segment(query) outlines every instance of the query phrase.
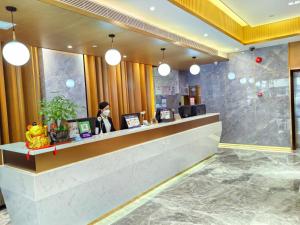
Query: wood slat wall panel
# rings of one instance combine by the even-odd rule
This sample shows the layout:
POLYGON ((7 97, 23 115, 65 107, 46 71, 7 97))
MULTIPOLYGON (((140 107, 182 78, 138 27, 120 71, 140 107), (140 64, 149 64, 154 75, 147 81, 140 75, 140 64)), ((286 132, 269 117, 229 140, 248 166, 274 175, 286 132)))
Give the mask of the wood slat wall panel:
POLYGON ((91 117, 95 116, 97 114, 98 108, 98 95, 97 86, 96 69, 95 58, 94 56, 90 56, 84 55, 85 74, 86 86, 87 100, 88 116, 91 117))
MULTIPOLYGON (((5 144, 9 143, 9 133, 8 120, 7 109, 6 92, 5 79, 3 65, 3 60, 1 52, 0 55, 0 142, 1 144, 5 144)), ((0 50, 2 49, 1 44, 0 42, 0 50)))
POLYGON ((142 107, 141 90, 141 81, 140 72, 139 63, 133 63, 133 75, 134 93, 134 99, 135 105, 134 112, 140 112, 142 111, 142 107))
POLYGON ((292 42, 294 43, 289 43, 289 68, 292 70, 296 69, 300 69, 300 42, 292 42))
MULTIPOLYGON (((147 65, 122 61, 118 66, 111 66, 107 65, 103 58, 97 57, 84 56, 84 60, 86 71, 87 92, 88 100, 88 104, 92 104, 92 106, 88 106, 89 109, 98 109, 98 103, 92 95, 97 95, 100 102, 104 100, 109 102, 111 107, 111 114, 115 127, 119 130, 120 124, 120 117, 124 114, 146 111, 146 119, 148 120, 153 118, 154 113, 154 96, 153 73, 151 65, 147 65), (92 91, 91 88, 98 90, 98 92, 92 91)), ((93 114, 89 114, 89 116, 95 116, 96 112, 93 114)))
POLYGON ((127 62, 127 71, 128 85, 129 101, 129 113, 134 113, 135 111, 135 94, 134 89, 133 72, 133 64, 131 62, 127 62))

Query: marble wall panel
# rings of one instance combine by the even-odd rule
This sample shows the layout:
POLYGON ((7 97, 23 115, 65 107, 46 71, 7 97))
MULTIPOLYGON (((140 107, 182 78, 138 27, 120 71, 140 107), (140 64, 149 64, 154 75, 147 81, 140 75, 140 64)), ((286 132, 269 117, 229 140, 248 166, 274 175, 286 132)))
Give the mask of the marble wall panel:
POLYGON ((42 49, 41 52, 42 61, 41 70, 41 85, 43 98, 50 99, 56 96, 61 95, 66 97, 74 102, 79 106, 77 112, 77 118, 87 117, 87 107, 86 98, 85 79, 84 72, 83 55, 79 54, 68 53, 64 52, 46 49, 42 49))
POLYGON ((223 125, 223 132, 221 142, 227 143, 250 144, 277 146, 290 146, 290 111, 289 88, 288 57, 288 45, 279 45, 270 47, 230 54, 228 62, 222 62, 217 65, 213 64, 205 65, 201 66, 201 73, 197 76, 190 75, 188 71, 184 72, 187 77, 189 85, 201 85, 202 94, 202 100, 206 104, 208 112, 220 112, 223 125), (263 63, 256 63, 255 60, 257 56, 263 57, 263 63), (227 77, 229 73, 235 73, 235 78, 231 80, 227 77), (257 92, 264 92, 262 97, 257 96, 257 92))

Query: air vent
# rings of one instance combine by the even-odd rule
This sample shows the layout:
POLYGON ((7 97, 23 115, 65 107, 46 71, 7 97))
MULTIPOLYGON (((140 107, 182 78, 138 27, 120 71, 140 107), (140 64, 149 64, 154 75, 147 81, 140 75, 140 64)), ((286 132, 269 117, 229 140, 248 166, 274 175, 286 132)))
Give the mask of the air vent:
POLYGON ((142 31, 152 35, 159 38, 167 40, 174 43, 174 42, 180 45, 200 51, 206 53, 210 55, 218 55, 218 51, 214 49, 201 44, 181 36, 174 33, 169 32, 145 22, 130 16, 124 14, 116 10, 112 9, 108 7, 92 1, 88 0, 57 0, 57 1, 65 4, 74 8, 82 10, 106 19, 115 23, 119 23, 128 27, 131 29, 142 31))

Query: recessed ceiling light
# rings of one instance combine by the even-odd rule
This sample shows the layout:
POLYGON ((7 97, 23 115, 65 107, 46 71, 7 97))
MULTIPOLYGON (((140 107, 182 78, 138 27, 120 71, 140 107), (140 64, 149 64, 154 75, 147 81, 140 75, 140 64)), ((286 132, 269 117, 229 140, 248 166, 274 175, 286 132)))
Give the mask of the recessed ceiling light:
POLYGON ((68 49, 72 49, 74 47, 72 45, 68 45, 67 47, 68 49))
POLYGON ((155 6, 150 6, 149 10, 150 8, 150 11, 155 11, 155 6))
POLYGON ((99 46, 97 45, 92 45, 93 48, 97 48, 99 46))
POLYGON ((205 37, 208 37, 208 34, 206 33, 205 32, 203 36, 205 37))
POLYGON ((127 56, 125 55, 123 55, 123 58, 127 58, 127 56))
POLYGON ((289 1, 288 4, 289 6, 293 6, 299 4, 300 4, 300 0, 296 0, 292 1, 289 1))

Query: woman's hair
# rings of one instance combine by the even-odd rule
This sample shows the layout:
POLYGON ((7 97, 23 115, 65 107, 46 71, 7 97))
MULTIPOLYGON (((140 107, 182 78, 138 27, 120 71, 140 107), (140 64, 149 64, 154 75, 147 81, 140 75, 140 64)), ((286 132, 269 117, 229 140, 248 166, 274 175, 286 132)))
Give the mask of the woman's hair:
POLYGON ((105 101, 101 102, 99 104, 99 109, 97 115, 98 118, 101 114, 101 110, 103 110, 107 105, 108 107, 109 103, 105 101))
POLYGON ((107 106, 109 105, 109 103, 105 101, 101 102, 99 104, 99 109, 102 110, 107 106))

